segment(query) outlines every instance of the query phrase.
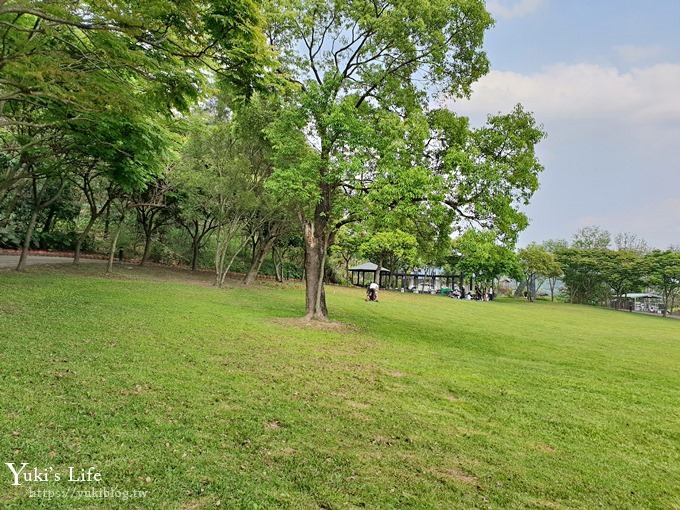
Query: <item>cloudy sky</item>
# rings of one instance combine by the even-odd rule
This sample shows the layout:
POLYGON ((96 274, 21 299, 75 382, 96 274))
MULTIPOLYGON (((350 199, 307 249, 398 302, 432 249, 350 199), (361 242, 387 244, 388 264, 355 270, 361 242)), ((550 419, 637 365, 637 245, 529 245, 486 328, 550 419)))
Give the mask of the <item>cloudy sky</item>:
POLYGON ((520 236, 520 245, 556 238, 570 239, 583 226, 597 225, 612 233, 631 232, 646 240, 651 247, 665 248, 680 241, 680 0, 488 0, 487 5, 497 23, 487 35, 485 47, 491 62, 491 72, 477 83, 470 101, 448 102, 452 109, 471 118, 473 125, 482 125, 488 113, 509 112, 516 103, 522 103, 544 127, 549 136, 538 148, 539 157, 545 169, 541 177, 541 187, 526 210, 532 225, 520 236))

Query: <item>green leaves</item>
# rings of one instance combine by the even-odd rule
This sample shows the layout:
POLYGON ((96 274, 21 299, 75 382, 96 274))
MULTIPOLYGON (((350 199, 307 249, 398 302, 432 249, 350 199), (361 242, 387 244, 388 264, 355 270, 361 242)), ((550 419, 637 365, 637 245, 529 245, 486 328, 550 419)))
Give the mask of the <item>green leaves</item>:
POLYGON ((414 235, 396 229, 389 231, 382 231, 369 235, 367 239, 361 244, 360 253, 369 259, 381 262, 389 258, 404 268, 412 267, 416 262, 418 258, 417 241, 414 235))
POLYGON ((445 180, 447 189, 446 204, 453 209, 461 220, 475 222, 485 228, 495 229, 509 244, 514 244, 518 235, 528 224, 528 220, 519 208, 527 203, 538 187, 538 177, 543 168, 535 154, 535 147, 545 136, 544 130, 537 125, 531 114, 518 105, 511 113, 489 116, 486 125, 479 129, 467 129, 467 123, 446 112, 431 114, 434 130, 437 142, 430 152, 432 163, 445 180))
POLYGON ((474 275, 478 282, 490 285, 494 279, 503 276, 518 277, 520 272, 518 261, 512 250, 498 242, 496 238, 496 233, 490 231, 482 232, 470 229, 452 242, 453 256, 450 262, 454 270, 469 276, 474 275))

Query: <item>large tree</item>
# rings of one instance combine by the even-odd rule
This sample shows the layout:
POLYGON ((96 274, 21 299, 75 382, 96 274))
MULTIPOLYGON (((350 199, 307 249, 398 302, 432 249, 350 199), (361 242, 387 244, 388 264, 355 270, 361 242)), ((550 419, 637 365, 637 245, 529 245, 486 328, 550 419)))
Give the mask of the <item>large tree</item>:
POLYGON ((488 62, 481 48, 485 30, 493 24, 482 0, 361 0, 350 2, 338 1, 302 0, 295 2, 278 2, 270 7, 267 34, 271 43, 281 52, 282 72, 299 86, 291 102, 295 107, 273 138, 280 155, 277 166, 280 188, 296 198, 305 241, 306 319, 327 319, 327 313, 323 286, 324 268, 328 249, 338 228, 355 218, 358 209, 350 203, 380 176, 397 177, 395 170, 419 166, 428 134, 425 124, 414 121, 426 107, 429 93, 444 92, 452 96, 469 95, 471 84, 488 70, 488 62))

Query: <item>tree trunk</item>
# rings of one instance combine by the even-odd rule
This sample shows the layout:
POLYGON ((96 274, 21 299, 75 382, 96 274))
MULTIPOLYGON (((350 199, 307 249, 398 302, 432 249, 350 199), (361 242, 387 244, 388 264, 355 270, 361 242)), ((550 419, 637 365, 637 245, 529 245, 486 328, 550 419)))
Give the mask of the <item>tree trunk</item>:
POLYGON ((42 188, 38 192, 37 185, 37 181, 34 177, 32 182, 33 210, 25 236, 21 254, 16 269, 18 271, 24 271, 33 232, 37 221, 37 217, 40 210, 49 206, 57 200, 65 187, 66 181, 62 180, 61 184, 57 192, 51 198, 42 203, 42 199, 47 183, 43 183, 42 188))
POLYGON ((54 207, 50 207, 45 221, 41 230, 41 234, 39 244, 40 249, 44 250, 48 250, 48 245, 47 240, 44 235, 49 233, 51 230, 53 228, 56 214, 54 207))
POLYGON ((142 258, 140 262, 140 266, 144 266, 147 261, 150 254, 151 245, 152 245, 153 232, 146 232, 145 228, 145 242, 143 254, 142 258))
POLYGON ((97 215, 91 217, 85 229, 79 236, 76 243, 74 254, 74 259, 73 264, 78 265, 80 260, 80 256, 82 244, 89 233, 91 229, 95 223, 98 217, 97 215))
POLYGON ((106 273, 111 273, 113 269, 113 265, 115 254, 117 242, 122 229, 123 219, 121 219, 111 243, 109 258, 107 266, 106 273))
POLYGON ((328 320, 328 316, 325 298, 324 283, 323 283, 326 255, 328 244, 325 232, 325 221, 317 219, 313 222, 305 221, 304 226, 305 259, 304 264, 305 272, 306 294, 306 309, 305 320, 317 320, 324 321, 328 320))
POLYGON ((383 262, 383 258, 382 255, 379 259, 376 269, 374 273, 374 282, 379 284, 380 285, 381 283, 380 276, 382 269, 383 262))
POLYGON ((283 273, 283 254, 280 254, 277 261, 277 251, 276 246, 272 246, 271 252, 272 254, 272 259, 275 271, 276 277, 276 282, 284 282, 283 273))
POLYGON ((110 204, 111 206, 110 202, 106 207, 104 213, 104 229, 103 236, 105 239, 109 237, 110 227, 110 204))
POLYGON ((551 297, 551 302, 554 302, 554 291, 556 284, 556 278, 554 277, 550 277, 549 280, 550 289, 551 297))
POLYGON ((56 215, 56 211, 54 207, 51 207, 48 212, 48 214, 45 221, 43 225, 42 232, 44 234, 46 234, 50 232, 54 225, 54 220, 56 215))
POLYGON ((272 247, 276 238, 274 237, 269 237, 265 243, 259 243, 259 244, 250 267, 243 281, 244 285, 251 285, 255 280, 268 253, 272 247))
POLYGON ((111 245, 109 256, 109 260, 107 266, 106 273, 111 273, 113 269, 113 265, 117 243, 125 220, 125 209, 122 214, 116 230, 116 232, 112 240, 111 245))
POLYGON ((197 263, 199 255, 200 248, 200 244, 197 240, 193 240, 195 241, 192 241, 192 254, 191 267, 191 271, 196 271, 197 267, 197 263))
POLYGON ((38 212, 37 207, 33 212, 31 216, 22 247, 22 249, 18 263, 15 271, 24 271, 29 249, 32 236, 37 220, 38 212))

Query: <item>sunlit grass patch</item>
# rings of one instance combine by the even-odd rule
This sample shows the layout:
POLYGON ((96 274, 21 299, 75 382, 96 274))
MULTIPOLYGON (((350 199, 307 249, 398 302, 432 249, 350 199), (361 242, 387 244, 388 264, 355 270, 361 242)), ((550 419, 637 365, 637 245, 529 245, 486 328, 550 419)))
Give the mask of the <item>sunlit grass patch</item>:
POLYGON ((11 508, 460 508, 674 508, 680 481, 680 344, 680 322, 574 306, 504 300, 488 303, 458 301, 440 297, 382 292, 380 303, 365 303, 361 289, 328 288, 332 323, 311 326, 300 321, 305 300, 300 285, 242 288, 236 281, 222 291, 185 273, 119 268, 115 278, 102 277, 96 270, 62 267, 20 275, 0 273, 0 420, 2 460, 61 473, 94 467, 103 481, 78 483, 79 488, 117 487, 119 498, 29 498, 34 489, 69 490, 75 485, 64 479, 13 486, 9 468, 0 477, 0 503, 11 508))

